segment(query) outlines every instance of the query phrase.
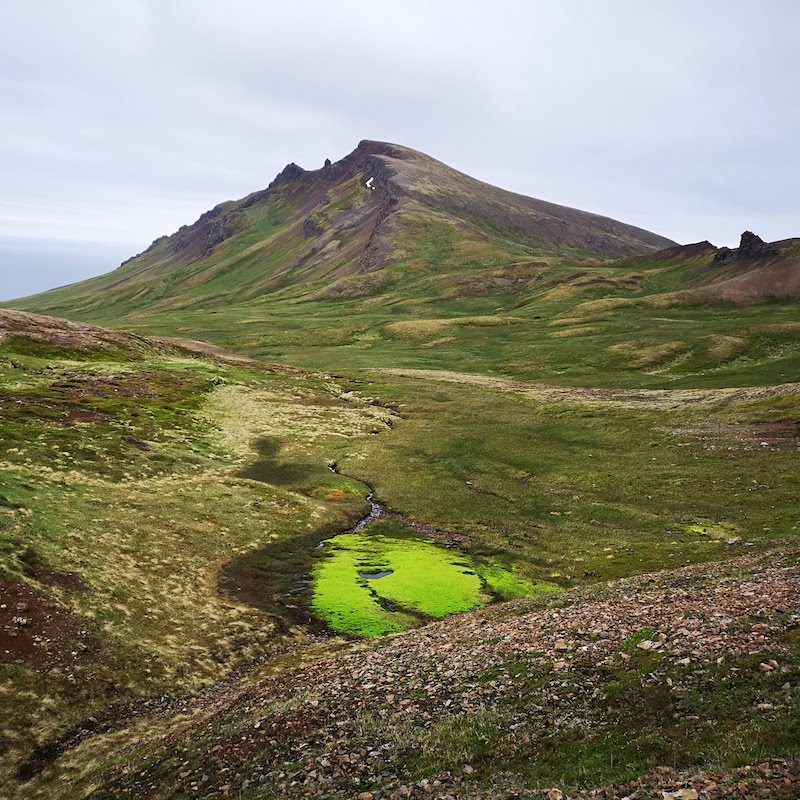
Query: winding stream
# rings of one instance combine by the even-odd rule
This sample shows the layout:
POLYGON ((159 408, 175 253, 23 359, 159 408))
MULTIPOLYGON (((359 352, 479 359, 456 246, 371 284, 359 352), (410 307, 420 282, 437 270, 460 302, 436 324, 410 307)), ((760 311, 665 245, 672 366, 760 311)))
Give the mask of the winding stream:
POLYGON ((374 494, 371 490, 366 499, 370 505, 370 512, 358 520, 354 526, 344 533, 356 533, 363 530, 367 526, 382 516, 383 510, 379 503, 374 500, 374 494))

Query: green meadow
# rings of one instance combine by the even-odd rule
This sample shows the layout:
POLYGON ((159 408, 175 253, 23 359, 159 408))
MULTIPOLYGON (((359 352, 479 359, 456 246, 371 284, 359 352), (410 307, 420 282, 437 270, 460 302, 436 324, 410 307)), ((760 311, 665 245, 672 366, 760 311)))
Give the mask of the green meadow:
MULTIPOLYGON (((0 727, 0 782, 28 770, 35 776, 18 787, 22 798, 89 796, 108 768, 127 769, 117 744, 133 729, 145 763, 158 749, 168 723, 138 716, 142 703, 171 703, 237 688, 245 695, 256 679, 269 681, 342 652, 372 652, 386 636, 506 601, 558 606, 617 579, 750 555, 767 556, 797 538, 800 510, 796 476, 800 436, 800 334, 796 303, 776 300, 739 304, 692 301, 683 291, 707 280, 707 256, 609 261, 575 249, 521 241, 492 229, 464 234, 443 221, 419 219, 397 227, 397 260, 379 271, 332 277, 298 261, 307 245, 288 200, 242 210, 243 230, 204 260, 184 262, 159 243, 157 281, 130 264, 131 285, 104 278, 25 301, 28 309, 111 326, 133 333, 133 350, 69 349, 15 335, 0 339, 0 582, 34 594, 64 631, 46 629, 32 652, 0 660, 0 688, 9 708, 0 727), (30 757, 85 721, 122 706, 106 736, 95 736, 41 768, 30 757), (383 517, 354 532, 373 494, 383 517), (188 348, 185 340, 203 340, 232 349, 236 356, 188 348), (137 338, 148 334, 171 339, 156 345, 137 338)), ((530 761, 531 781, 555 781, 565 763, 586 784, 638 772, 608 761, 621 747, 635 769, 654 766, 661 734, 636 719, 620 738, 566 733, 530 761)), ((517 721, 513 708, 438 722, 415 741, 424 755, 408 762, 421 774, 484 757, 517 721)), ((740 740, 764 741, 764 753, 785 752, 785 736, 741 713, 736 697, 752 695, 748 687, 689 704, 693 712, 735 721, 743 733, 714 749, 722 766, 740 763, 740 740)), ((651 709, 640 665, 620 667, 619 682, 651 709)), ((676 723, 665 740, 679 746, 682 734, 676 723)), ((346 205, 352 185, 330 201, 346 205)), ((610 698, 607 719, 619 712, 610 698)))

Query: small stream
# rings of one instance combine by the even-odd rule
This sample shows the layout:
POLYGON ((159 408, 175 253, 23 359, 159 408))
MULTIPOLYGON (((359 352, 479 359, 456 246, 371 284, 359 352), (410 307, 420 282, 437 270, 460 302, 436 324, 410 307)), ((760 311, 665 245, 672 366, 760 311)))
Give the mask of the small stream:
MULTIPOLYGON (((352 534, 360 532, 366 527, 383 515, 384 511, 381 505, 375 501, 373 492, 369 492, 366 499, 370 505, 370 509, 368 513, 360 518, 353 526, 343 531, 341 535, 352 534)), ((323 540, 316 545, 317 549, 321 549, 325 547, 328 540, 323 540)))
POLYGON ((383 508, 374 499, 374 493, 370 492, 367 497, 367 500, 370 504, 370 512, 357 521, 355 525, 344 533, 355 533, 360 531, 377 519, 383 514, 383 508))

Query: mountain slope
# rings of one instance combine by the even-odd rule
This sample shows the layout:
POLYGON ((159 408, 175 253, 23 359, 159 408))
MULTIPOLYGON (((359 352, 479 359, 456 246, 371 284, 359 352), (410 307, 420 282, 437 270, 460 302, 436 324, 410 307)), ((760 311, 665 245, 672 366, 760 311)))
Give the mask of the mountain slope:
POLYGON ((251 300, 283 289, 301 297, 346 282, 332 293, 346 296, 374 293, 388 278, 363 278, 399 262, 413 271, 431 247, 459 250, 460 263, 492 265, 544 256, 593 255, 605 258, 643 253, 673 244, 668 239, 608 218, 507 192, 469 177, 417 151, 391 144, 363 140, 353 152, 334 164, 327 160, 322 168, 310 172, 290 163, 265 190, 219 205, 170 236, 160 237, 149 248, 106 276, 25 299, 25 308, 89 316, 112 307, 117 315, 142 308, 209 306, 251 300))

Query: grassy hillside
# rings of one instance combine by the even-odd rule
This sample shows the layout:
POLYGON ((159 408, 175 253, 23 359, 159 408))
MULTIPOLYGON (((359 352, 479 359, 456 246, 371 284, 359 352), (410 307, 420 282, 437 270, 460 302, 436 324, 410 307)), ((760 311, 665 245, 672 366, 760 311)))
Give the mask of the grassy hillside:
MULTIPOLYGON (((516 252, 461 240, 450 223, 419 223, 408 240, 406 258, 375 271, 333 282, 316 281, 241 298, 249 285, 235 266, 221 271, 217 283, 198 285, 197 292, 230 290, 230 303, 196 301, 191 287, 177 299, 152 303, 146 293, 130 307, 106 303, 106 293, 88 294, 75 306, 58 293, 24 302, 25 307, 40 308, 58 301, 57 312, 141 333, 204 339, 263 359, 319 369, 390 367, 457 370, 571 385, 679 387, 755 385, 792 381, 800 374, 800 331, 791 281, 800 276, 800 250, 796 239, 778 243, 778 256, 724 265, 715 264, 716 249, 709 245, 695 245, 612 261, 528 252, 520 245, 516 252)), ((253 264, 253 275, 263 275, 264 260, 272 251, 253 264)))
MULTIPOLYGON (((794 488, 800 432, 798 387, 685 390, 570 389, 456 372, 374 368, 335 377, 255 361, 190 342, 164 342, 7 312, 0 314, 0 377, 2 381, 0 551, 3 784, 17 797, 327 796, 417 796, 445 796, 511 796, 523 786, 597 786, 644 776, 665 762, 678 769, 727 771, 762 757, 794 754, 797 665, 793 629, 799 508, 794 488), (360 643, 376 616, 336 637, 326 625, 333 600, 363 611, 364 597, 377 597, 383 617, 407 629, 458 610, 517 596, 517 605, 465 614, 376 645, 360 643), (383 509, 355 556, 346 555, 340 534, 364 512, 371 489, 383 509), (389 569, 392 580, 372 595, 365 573, 389 569), (709 721, 687 738, 679 720, 687 714, 709 721), (702 615, 709 602, 710 592, 724 625, 702 615), (658 569, 659 578, 629 579, 658 569)), ((665 787, 684 779, 665 773, 654 779, 665 787)))
POLYGON ((225 308, 152 311, 145 309, 117 318, 113 309, 97 311, 91 318, 139 332, 207 339, 265 359, 329 370, 391 366, 426 369, 450 369, 574 385, 681 387, 754 385, 792 381, 799 375, 800 332, 794 299, 760 298, 748 303, 720 302, 707 294, 730 279, 730 270, 712 270, 713 251, 669 257, 655 256, 609 264, 519 262, 509 266, 464 268, 464 253, 441 234, 421 236, 419 266, 398 265, 350 282, 351 297, 325 290, 309 300, 281 292, 225 308), (361 289, 375 285, 380 293, 360 296, 361 289))

